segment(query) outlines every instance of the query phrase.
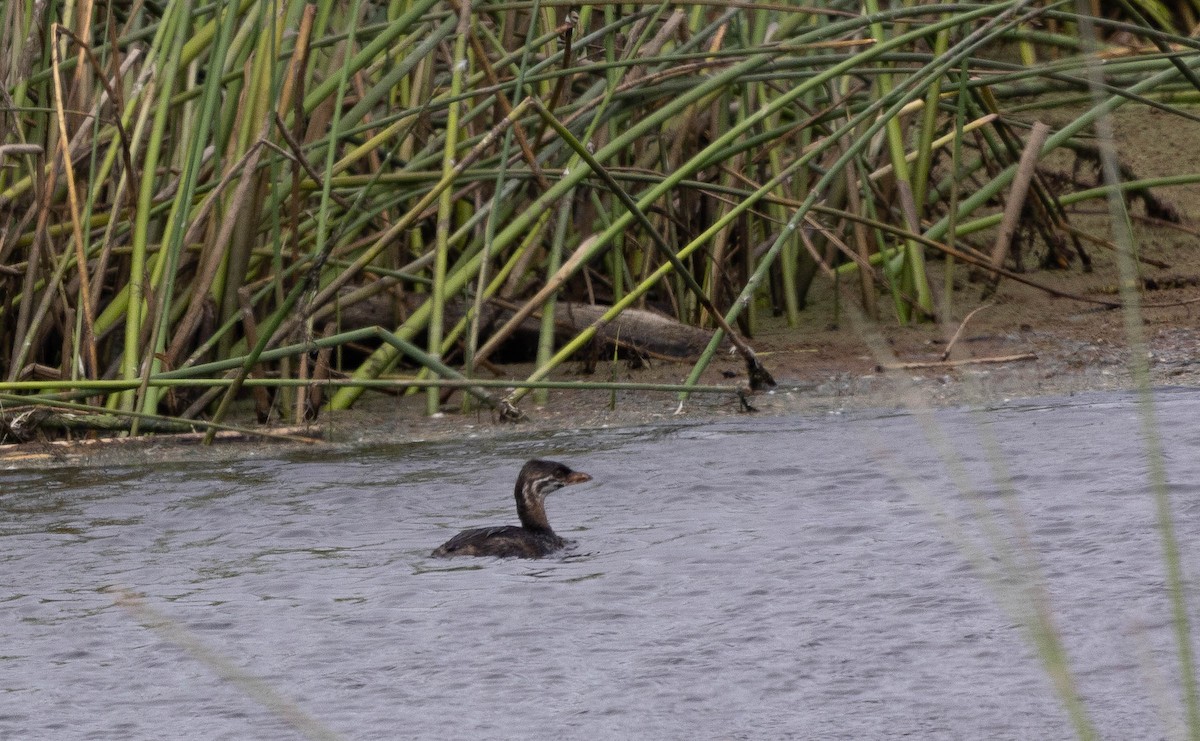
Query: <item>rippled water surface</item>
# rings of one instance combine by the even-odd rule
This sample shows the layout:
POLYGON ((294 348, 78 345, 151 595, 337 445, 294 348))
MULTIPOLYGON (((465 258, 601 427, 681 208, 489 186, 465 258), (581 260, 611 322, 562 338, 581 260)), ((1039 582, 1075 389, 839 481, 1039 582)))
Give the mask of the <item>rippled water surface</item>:
MULTIPOLYGON (((214 462, 0 472, 0 739, 300 738, 301 734, 271 704, 277 694, 314 719, 309 727, 353 738, 1071 738, 1072 728, 1022 624, 1028 602, 1012 599, 996 567, 1000 550, 1015 548, 1024 567, 1041 572, 1085 707, 1105 738, 1159 738, 1172 733, 1180 695, 1161 548, 1135 406, 1128 397, 1093 396, 971 412, 938 412, 935 418, 975 496, 964 495, 916 419, 906 415, 755 418, 557 435, 348 449, 214 462), (524 458, 559 458, 595 479, 551 496, 547 510, 558 532, 579 542, 569 556, 541 561, 429 559, 429 551, 462 527, 513 522, 512 481, 524 458), (1016 507, 996 478, 1012 481, 1016 507), (137 597, 122 605, 114 589, 137 597)), ((1200 393, 1161 392, 1158 412, 1185 572, 1200 575, 1200 393)))

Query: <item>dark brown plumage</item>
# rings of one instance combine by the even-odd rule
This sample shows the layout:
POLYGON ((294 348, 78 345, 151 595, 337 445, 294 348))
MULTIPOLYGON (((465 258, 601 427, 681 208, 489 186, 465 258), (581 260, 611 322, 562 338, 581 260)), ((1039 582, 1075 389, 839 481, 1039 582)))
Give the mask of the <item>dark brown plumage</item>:
POLYGON ((478 556, 540 558, 560 549, 567 543, 554 533, 549 524, 545 513, 544 502, 546 495, 565 486, 592 480, 588 474, 574 471, 561 463, 541 460, 530 460, 522 468, 517 480, 514 493, 521 526, 501 526, 471 529, 463 531, 432 552, 433 557, 478 556))

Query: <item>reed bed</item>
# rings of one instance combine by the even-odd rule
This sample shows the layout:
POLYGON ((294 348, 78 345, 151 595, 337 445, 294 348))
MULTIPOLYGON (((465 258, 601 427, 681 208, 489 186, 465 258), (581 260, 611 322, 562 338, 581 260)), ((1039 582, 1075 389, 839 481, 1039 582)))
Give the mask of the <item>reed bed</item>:
POLYGON ((1171 29, 1195 22, 1198 4, 1033 2, 1028 0, 971 4, 848 2, 610 2, 580 5, 553 0, 100 3, 15 0, 0 9, 0 302, 0 391, 29 404, 69 401, 137 420, 160 415, 221 423, 242 389, 256 394, 259 416, 301 420, 321 405, 344 410, 372 386, 427 390, 430 413, 455 389, 509 416, 568 359, 591 347, 600 328, 631 308, 653 308, 685 324, 716 330, 680 391, 734 392, 697 384, 720 342, 729 340, 747 361, 752 388, 772 383, 750 344, 764 315, 778 312, 795 324, 815 279, 850 277, 868 317, 900 323, 952 317, 955 264, 1006 275, 1005 257, 1030 252, 1052 266, 1088 260, 1084 245, 1065 219, 1063 201, 1153 187, 1157 181, 1111 184, 1065 195, 1036 170, 1038 160, 1063 147, 1089 157, 1085 139, 1098 115, 1134 100, 1195 121, 1173 98, 1200 92, 1198 41, 1171 29), (1138 43, 1108 50, 1101 100, 1054 133, 1027 127, 1005 111, 1087 94, 1086 62, 1077 28, 1096 11, 1101 37, 1123 34, 1138 43), (471 383, 524 318, 540 323, 534 371, 503 398, 471 383), (556 339, 558 300, 608 306, 598 320, 556 339), (946 261, 947 288, 930 285, 928 260, 946 261), (490 310, 498 301, 516 309, 503 324, 490 310))

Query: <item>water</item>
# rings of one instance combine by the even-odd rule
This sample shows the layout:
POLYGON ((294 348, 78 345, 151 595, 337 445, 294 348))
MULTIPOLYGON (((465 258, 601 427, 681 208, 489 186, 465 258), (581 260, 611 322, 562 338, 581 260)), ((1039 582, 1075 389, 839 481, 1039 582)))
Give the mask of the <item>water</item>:
MULTIPOLYGON (((1071 738, 1072 729, 1022 625, 1023 605, 993 581, 998 550, 1014 546, 1041 571, 1085 706, 1105 738, 1167 738, 1179 716, 1177 670, 1160 543, 1135 409, 1127 396, 1093 396, 971 413, 951 410, 935 415, 977 496, 963 496, 912 416, 891 414, 739 419, 619 430, 182 462, 157 471, 146 465, 3 472, 0 483, 0 739, 302 738, 250 685, 220 676, 226 661, 345 738, 1014 738, 1071 738), (514 521, 510 486, 521 461, 534 456, 559 458, 596 479, 551 495, 550 522, 579 545, 568 556, 541 561, 431 560, 427 552, 461 528, 514 521), (1011 476, 1020 512, 1018 525, 994 475, 997 464, 1011 476), (113 588, 138 595, 148 611, 121 604, 113 588), (1001 456, 988 456, 987 435, 997 439, 1001 456), (956 538, 982 548, 977 562, 956 538)), ((1159 418, 1186 575, 1200 575, 1199 393, 1162 392, 1159 418)))

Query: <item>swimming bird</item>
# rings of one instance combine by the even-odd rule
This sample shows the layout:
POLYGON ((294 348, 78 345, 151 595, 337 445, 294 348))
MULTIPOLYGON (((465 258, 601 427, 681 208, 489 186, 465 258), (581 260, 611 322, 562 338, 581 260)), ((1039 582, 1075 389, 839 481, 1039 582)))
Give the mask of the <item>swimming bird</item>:
POLYGON ((544 506, 545 497, 550 493, 570 484, 582 483, 591 480, 591 475, 573 470, 561 463, 537 459, 526 462, 518 476, 514 492, 520 526, 498 526, 464 530, 431 553, 433 557, 482 556, 540 558, 563 548, 567 541, 555 534, 548 523, 544 506))

